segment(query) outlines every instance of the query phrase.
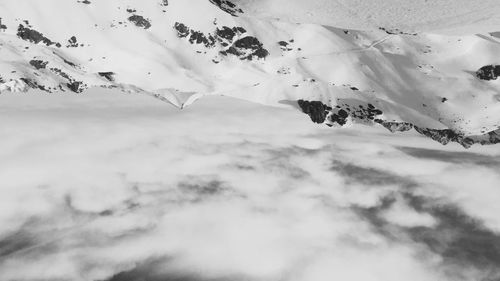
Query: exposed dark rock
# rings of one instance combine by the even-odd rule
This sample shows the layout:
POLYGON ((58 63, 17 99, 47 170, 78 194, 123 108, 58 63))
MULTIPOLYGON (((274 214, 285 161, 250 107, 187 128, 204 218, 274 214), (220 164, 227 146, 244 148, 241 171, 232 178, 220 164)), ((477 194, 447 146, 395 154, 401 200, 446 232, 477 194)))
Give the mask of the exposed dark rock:
POLYGON ((176 22, 174 25, 174 27, 177 31, 177 36, 181 38, 185 38, 185 37, 189 36, 190 32, 190 31, 189 27, 188 27, 182 23, 176 22))
POLYGON ((0 31, 5 31, 7 28, 7 26, 3 24, 2 23, 2 18, 0 18, 0 31))
POLYGON ((66 87, 72 91, 76 93, 80 93, 87 89, 87 85, 81 81, 77 81, 77 80, 73 78, 65 72, 58 68, 50 68, 51 71, 61 77, 67 80, 66 87))
POLYGON ((285 41, 279 41, 278 44, 279 45, 283 47, 287 47, 289 43, 285 41))
POLYGON ((395 28, 393 29, 388 29, 383 27, 379 27, 379 30, 381 30, 390 35, 409 35, 414 36, 419 35, 416 33, 411 33, 405 32, 395 28))
POLYGON ((347 122, 348 118, 352 118, 356 120, 365 121, 375 121, 375 117, 384 114, 381 110, 375 108, 372 104, 362 105, 355 107, 346 104, 338 105, 334 108, 328 107, 324 107, 322 110, 320 106, 321 105, 327 106, 317 101, 302 101, 304 100, 298 102, 305 114, 311 113, 315 116, 310 118, 318 121, 323 120, 318 123, 323 123, 328 116, 328 125, 339 124, 337 125, 344 126, 347 122), (310 107, 317 108, 314 110, 310 107), (319 111, 322 114, 318 114, 319 111))
POLYGON ((226 26, 223 26, 221 29, 217 28, 216 33, 217 37, 221 42, 223 38, 224 39, 230 41, 231 43, 236 35, 240 35, 246 33, 246 31, 244 28, 240 27, 235 27, 231 28, 226 26))
POLYGON ((348 115, 355 119, 362 120, 367 120, 374 121, 376 116, 382 115, 383 113, 382 111, 376 108, 371 104, 364 105, 360 105, 356 107, 353 107, 346 104, 344 104, 339 106, 340 108, 345 110, 349 112, 348 115))
POLYGON ((331 123, 336 123, 340 125, 340 126, 344 126, 347 122, 348 115, 346 111, 342 109, 338 113, 334 113, 330 116, 329 121, 333 122, 331 123))
POLYGON ((267 50, 263 48, 263 44, 256 38, 251 36, 247 36, 247 37, 242 38, 233 43, 233 47, 236 48, 237 52, 242 54, 246 53, 250 53, 245 57, 240 58, 250 60, 255 56, 262 59, 262 58, 266 58, 269 54, 267 50))
POLYGON ((74 63, 66 59, 62 58, 64 63, 65 63, 73 67, 77 67, 78 66, 74 63))
POLYGON ((72 47, 72 48, 79 47, 79 45, 77 41, 77 38, 74 36, 73 36, 68 40, 68 44, 65 46, 69 48, 72 47))
MULTIPOLYGON (((392 132, 404 132, 409 130, 414 129, 420 134, 430 138, 444 145, 446 145, 451 142, 455 142, 461 145, 466 148, 470 148, 474 144, 480 142, 475 140, 471 137, 467 137, 450 129, 437 129, 421 128, 410 123, 404 122, 391 122, 378 119, 374 121, 383 126, 387 129, 392 132)), ((496 141, 500 142, 500 139, 496 141)), ((493 139, 491 143, 493 145, 493 139)))
POLYGON ((488 141, 483 143, 482 141, 481 144, 496 144, 500 143, 500 128, 499 130, 493 131, 488 133, 487 135, 488 137, 488 141))
POLYGON ((188 38, 188 41, 192 44, 203 44, 206 48, 211 48, 215 46, 215 37, 210 34, 206 35, 200 31, 191 30, 190 28, 185 25, 181 23, 176 22, 174 26, 174 27, 177 31, 177 33, 178 37, 183 38, 188 38))
POLYGON ((289 48, 290 44, 288 42, 284 41, 279 41, 278 44, 279 45, 281 50, 284 51, 291 51, 294 49, 290 47, 289 48))
POLYGON ((201 44, 208 48, 214 48, 218 42, 223 49, 219 53, 224 56, 233 55, 238 57, 242 60, 253 60, 255 57, 260 59, 268 56, 269 52, 264 48, 262 43, 257 38, 250 36, 246 36, 235 41, 236 38, 246 33, 245 29, 241 27, 230 27, 224 26, 221 28, 217 28, 214 34, 205 34, 199 31, 192 30, 189 27, 182 23, 176 22, 174 25, 174 29, 176 29, 178 38, 188 38, 188 41, 192 44, 201 44))
POLYGON ((29 63, 38 70, 41 69, 45 69, 48 63, 48 62, 41 60, 31 60, 29 63))
POLYGON ((440 129, 442 130, 435 129, 421 128, 414 126, 415 130, 419 133, 428 137, 444 145, 448 144, 450 142, 456 142, 460 144, 466 148, 470 148, 474 143, 473 139, 468 138, 461 134, 457 133, 450 129, 440 129))
POLYGON ((133 23, 138 27, 145 28, 143 29, 148 29, 152 26, 149 20, 139 15, 133 15, 129 17, 128 20, 133 23))
POLYGON ((114 77, 115 73, 113 72, 99 72, 98 75, 105 78, 107 80, 111 82, 114 82, 115 81, 114 77))
POLYGON ((298 103, 303 112, 309 115, 314 123, 324 123, 328 120, 327 125, 331 126, 335 124, 343 126, 347 123, 348 117, 354 120, 376 122, 392 132, 405 132, 414 129, 419 133, 436 141, 444 145, 454 141, 466 148, 470 148, 474 143, 489 144, 493 144, 500 143, 500 130, 491 132, 482 136, 466 137, 465 135, 450 129, 437 129, 421 128, 407 122, 386 121, 377 117, 384 113, 370 104, 366 106, 362 105, 355 107, 346 104, 337 105, 334 109, 318 101, 309 101, 299 100, 298 103))
POLYGON ((168 0, 162 0, 160 5, 163 6, 168 6, 168 0))
POLYGON ((18 28, 17 35, 21 39, 32 43, 37 44, 41 42, 48 46, 55 45, 57 46, 55 47, 61 47, 61 44, 52 41, 46 37, 41 33, 33 29, 26 27, 24 27, 21 23, 18 28))
POLYGON ((51 71, 57 74, 61 77, 69 81, 73 80, 68 74, 64 72, 60 69, 56 68, 50 68, 51 71))
POLYGON ((405 122, 393 122, 377 119, 373 121, 377 122, 376 123, 380 124, 391 132, 393 133, 396 132, 404 132, 409 131, 414 128, 413 124, 405 122))
POLYGON ((215 44, 215 38, 211 35, 205 36, 202 32, 196 31, 191 30, 191 35, 189 39, 189 42, 192 44, 203 44, 205 47, 210 48, 214 46, 215 44))
POLYGON ((291 74, 291 69, 288 67, 281 67, 278 71, 277 69, 277 73, 280 74, 284 75, 291 74))
POLYGON ((500 75, 500 65, 488 65, 479 69, 476 73, 476 75, 479 79, 484 80, 496 80, 500 75))
POLYGON ((325 122, 327 116, 332 109, 332 108, 326 105, 319 101, 312 101, 298 100, 298 104, 304 113, 309 115, 312 121, 316 123, 320 124, 325 122))
POLYGON ((80 81, 72 81, 74 82, 67 83, 66 86, 72 91, 76 93, 82 93, 87 87, 87 85, 80 81))
POLYGON ((236 17, 238 13, 239 14, 243 14, 243 10, 239 8, 233 3, 231 1, 225 0, 209 0, 211 3, 217 6, 222 10, 230 14, 231 15, 236 17))
POLYGON ((43 91, 51 93, 49 92, 51 91, 44 86, 39 84, 35 81, 31 79, 27 78, 20 78, 27 86, 33 89, 39 89, 43 91))

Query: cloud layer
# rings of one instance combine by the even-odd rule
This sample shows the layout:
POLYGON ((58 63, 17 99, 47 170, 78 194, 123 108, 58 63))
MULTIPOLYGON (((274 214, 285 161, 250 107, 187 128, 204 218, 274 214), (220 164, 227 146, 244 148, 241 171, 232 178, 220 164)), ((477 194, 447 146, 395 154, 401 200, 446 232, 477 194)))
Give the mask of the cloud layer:
POLYGON ((459 146, 442 147, 414 134, 391 135, 381 128, 355 127, 348 129, 328 129, 310 123, 307 116, 291 109, 271 108, 220 97, 205 98, 182 112, 148 97, 96 90, 83 96, 29 94, 0 96, 0 160, 0 280, 263 280, 385 280, 494 280, 500 277, 500 209, 499 147, 478 147, 466 152, 459 146))

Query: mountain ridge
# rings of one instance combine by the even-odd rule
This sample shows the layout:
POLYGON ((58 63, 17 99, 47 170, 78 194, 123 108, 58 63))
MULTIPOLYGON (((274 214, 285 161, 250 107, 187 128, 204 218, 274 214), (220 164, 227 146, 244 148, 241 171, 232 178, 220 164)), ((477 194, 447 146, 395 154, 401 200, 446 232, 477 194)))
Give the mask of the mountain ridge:
MULTIPOLYGON (((500 29, 477 35, 453 35, 415 32, 420 26, 402 29, 392 26, 380 26, 365 30, 347 29, 306 22, 295 22, 269 17, 280 1, 251 1, 247 2, 222 0, 118 1, 72 1, 48 0, 43 3, 33 0, 16 1, 6 0, 1 4, 0 41, 0 91, 25 91, 32 88, 47 92, 64 91, 81 93, 90 87, 118 88, 125 91, 145 93, 182 108, 206 95, 226 95, 273 106, 285 106, 287 100, 306 113, 299 101, 318 102, 328 108, 323 123, 332 126, 344 126, 352 123, 379 124, 391 128, 409 124, 420 133, 441 143, 458 142, 466 148, 475 143, 492 144, 499 142, 500 124, 500 82, 495 74, 500 48, 500 40, 493 34, 500 29), (255 14, 264 3, 270 7, 266 14, 255 14), (66 12, 51 17, 55 10, 66 12)), ((312 11, 312 6, 321 2, 314 0, 301 12, 328 10, 328 5, 312 11)), ((302 3, 292 0, 290 7, 302 3)))

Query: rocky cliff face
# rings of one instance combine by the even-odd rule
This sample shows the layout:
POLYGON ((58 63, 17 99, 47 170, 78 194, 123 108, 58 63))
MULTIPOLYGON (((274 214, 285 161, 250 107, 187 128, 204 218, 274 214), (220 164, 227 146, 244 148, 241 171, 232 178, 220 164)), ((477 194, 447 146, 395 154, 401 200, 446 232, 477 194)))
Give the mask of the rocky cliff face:
POLYGON ((343 107, 337 106, 335 110, 331 107, 319 101, 309 101, 299 100, 298 104, 302 111, 310 117, 313 122, 330 126, 336 125, 343 126, 349 121, 354 122, 372 123, 381 125, 392 133, 409 131, 413 129, 420 134, 444 145, 454 142, 460 144, 465 148, 469 148, 474 144, 481 144, 483 145, 496 144, 500 142, 500 128, 496 130, 480 135, 474 136, 466 136, 459 132, 456 132, 450 129, 440 129, 422 128, 406 122, 397 122, 374 118, 384 113, 374 107, 370 103, 366 107, 360 106, 359 109, 353 110, 348 106, 343 107))

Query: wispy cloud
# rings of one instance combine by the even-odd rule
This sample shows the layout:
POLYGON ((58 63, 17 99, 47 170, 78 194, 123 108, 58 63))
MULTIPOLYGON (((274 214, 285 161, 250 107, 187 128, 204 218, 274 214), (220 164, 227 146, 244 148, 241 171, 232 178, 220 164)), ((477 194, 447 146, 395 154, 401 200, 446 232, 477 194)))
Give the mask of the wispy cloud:
POLYGON ((500 225, 498 204, 500 197, 497 147, 476 147, 465 153, 460 146, 443 147, 413 134, 391 135, 378 128, 327 129, 310 123, 305 115, 290 109, 269 108, 224 98, 208 97, 181 112, 147 97, 98 91, 80 96, 0 95, 0 160, 0 279, 5 280, 166 280, 330 280, 334 277, 340 280, 430 280, 492 280, 500 275, 500 225))

